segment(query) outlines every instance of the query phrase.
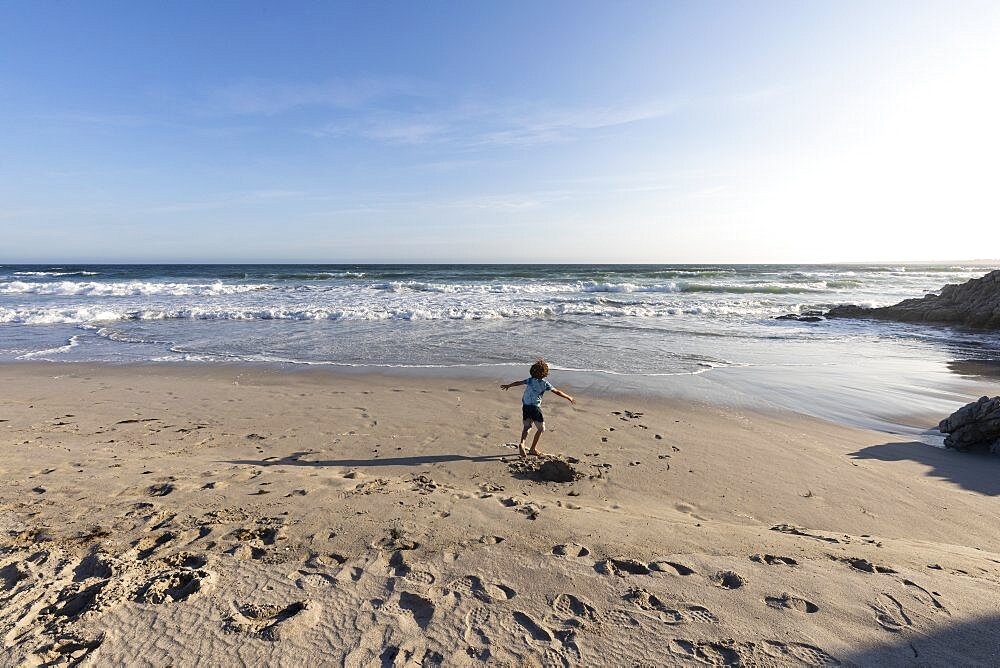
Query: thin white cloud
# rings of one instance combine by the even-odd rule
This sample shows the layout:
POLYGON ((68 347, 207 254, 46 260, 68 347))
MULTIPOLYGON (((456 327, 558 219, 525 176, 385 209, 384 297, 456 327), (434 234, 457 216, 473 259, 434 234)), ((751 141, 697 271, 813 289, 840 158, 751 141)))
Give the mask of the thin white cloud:
POLYGON ((271 82, 259 80, 246 80, 232 83, 214 90, 208 97, 206 105, 211 111, 243 115, 274 115, 305 107, 313 107, 337 109, 357 109, 381 99, 399 96, 419 96, 424 94, 423 85, 403 79, 335 79, 322 82, 271 82))
MULTIPOLYGON (((538 190, 523 192, 489 193, 460 197, 445 197, 433 199, 422 198, 413 193, 378 193, 358 194, 345 200, 356 203, 334 208, 328 208, 316 211, 311 215, 318 216, 331 216, 373 214, 379 214, 421 211, 452 211, 463 210, 479 212, 489 212, 512 213, 547 206, 560 201, 591 195, 593 193, 564 190, 538 190)), ((329 196, 309 197, 313 202, 333 198, 329 196)))
POLYGON ((661 118, 673 113, 682 106, 683 102, 677 101, 650 103, 630 106, 541 110, 505 118, 501 116, 496 119, 498 124, 507 126, 481 135, 477 141, 482 144, 513 145, 527 145, 572 139, 588 131, 612 128, 661 118))
POLYGON ((365 136, 374 140, 390 143, 416 144, 431 141, 440 136, 447 130, 444 126, 433 123, 406 123, 402 124, 386 123, 378 123, 364 132, 365 136))
POLYGON ((577 139, 588 133, 663 118, 677 111, 685 102, 678 100, 631 105, 596 107, 553 108, 534 105, 497 102, 489 104, 464 104, 453 108, 422 112, 398 112, 375 110, 347 120, 341 119, 309 132, 312 136, 335 138, 351 136, 386 144, 449 144, 473 148, 496 146, 525 146, 577 139))

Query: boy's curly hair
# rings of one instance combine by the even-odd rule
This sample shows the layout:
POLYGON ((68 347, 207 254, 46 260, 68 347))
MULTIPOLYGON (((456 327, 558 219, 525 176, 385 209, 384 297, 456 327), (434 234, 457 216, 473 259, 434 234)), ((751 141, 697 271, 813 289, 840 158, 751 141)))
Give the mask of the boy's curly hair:
POLYGON ((532 378, 541 379, 546 377, 549 373, 549 365, 542 359, 538 359, 530 368, 530 374, 532 378))

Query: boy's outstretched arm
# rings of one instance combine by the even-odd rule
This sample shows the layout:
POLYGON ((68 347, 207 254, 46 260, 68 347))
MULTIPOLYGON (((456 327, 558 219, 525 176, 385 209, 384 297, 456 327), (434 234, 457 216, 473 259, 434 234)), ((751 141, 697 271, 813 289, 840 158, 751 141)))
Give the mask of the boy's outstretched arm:
POLYGON ((575 398, 567 394, 556 388, 552 388, 552 393, 556 395, 564 398, 570 402, 575 404, 575 398))
POLYGON ((524 385, 526 381, 522 380, 521 381, 511 382, 513 383, 504 384, 500 385, 501 389, 506 390, 510 388, 515 386, 524 385))

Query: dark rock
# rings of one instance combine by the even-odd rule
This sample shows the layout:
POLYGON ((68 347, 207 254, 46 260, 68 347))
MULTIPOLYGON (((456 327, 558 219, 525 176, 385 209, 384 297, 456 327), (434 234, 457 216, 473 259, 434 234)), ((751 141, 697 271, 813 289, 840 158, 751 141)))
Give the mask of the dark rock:
POLYGON ((850 305, 837 306, 826 313, 826 318, 867 318, 911 322, 949 324, 982 329, 1000 329, 1000 270, 994 270, 980 278, 970 280, 962 284, 945 285, 938 294, 929 294, 921 298, 908 299, 891 306, 872 308, 850 305))
POLYGON ((775 317, 776 320, 789 320, 803 322, 818 322, 824 320, 823 313, 822 311, 812 311, 812 310, 797 314, 793 313, 775 317))
POLYGON ((1000 452, 1000 396, 994 397, 983 396, 977 401, 966 405, 941 422, 938 428, 943 433, 948 434, 944 442, 945 446, 963 451, 975 448, 986 448, 995 453, 1000 452))

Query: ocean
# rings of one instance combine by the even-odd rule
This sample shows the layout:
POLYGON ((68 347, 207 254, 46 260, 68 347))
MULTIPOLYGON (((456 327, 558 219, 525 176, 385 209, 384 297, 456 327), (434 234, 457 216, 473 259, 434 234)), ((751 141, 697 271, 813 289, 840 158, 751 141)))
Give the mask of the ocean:
POLYGON ((989 380, 968 374, 969 362, 996 361, 1000 346, 997 334, 928 326, 866 321, 776 321, 774 316, 824 309, 843 303, 886 305, 985 274, 991 267, 938 264, 798 265, 705 265, 0 265, 0 361, 312 365, 403 373, 460 373, 500 380, 520 379, 535 357, 545 357, 555 369, 553 378, 587 391, 676 395, 739 406, 787 408, 822 417, 894 431, 920 431, 918 415, 953 410, 989 380))

